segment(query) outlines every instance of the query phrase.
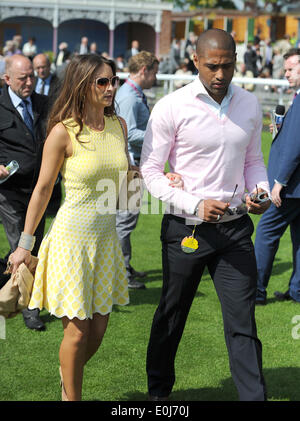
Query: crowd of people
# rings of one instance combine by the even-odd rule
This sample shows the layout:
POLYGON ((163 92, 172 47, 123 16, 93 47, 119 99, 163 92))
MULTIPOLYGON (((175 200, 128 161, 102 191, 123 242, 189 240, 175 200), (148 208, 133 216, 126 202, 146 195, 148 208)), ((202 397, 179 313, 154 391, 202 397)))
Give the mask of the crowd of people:
MULTIPOLYGON (((54 60, 51 64, 51 70, 56 72, 58 76, 63 76, 63 72, 67 63, 69 63, 70 59, 76 55, 81 54, 96 54, 112 59, 107 52, 98 50, 97 42, 93 41, 90 44, 88 37, 83 36, 73 50, 70 49, 67 42, 61 42, 58 46, 58 50, 54 60)), ((31 60, 39 53, 35 37, 30 37, 27 42, 23 43, 23 39, 21 35, 15 35, 12 40, 7 40, 2 49, 2 54, 0 54, 0 75, 4 74, 5 59, 16 54, 21 54, 27 57, 31 60)), ((122 55, 117 56, 114 60, 116 65, 117 71, 127 71, 128 61, 132 54, 140 51, 138 41, 134 40, 132 43, 132 48, 127 51, 122 55)))
MULTIPOLYGON (((255 35, 253 42, 243 43, 238 44, 238 55, 235 70, 235 77, 262 78, 284 79, 284 56, 290 48, 298 48, 299 43, 296 38, 287 35, 273 43, 270 38, 266 39, 261 39, 259 35, 255 35)), ((197 74, 197 70, 194 65, 193 60, 193 55, 195 52, 197 38, 194 33, 190 33, 188 40, 173 39, 169 56, 161 58, 159 70, 161 73, 190 75, 197 74)), ((175 81, 174 85, 177 89, 190 82, 187 80, 175 81)), ((242 87, 250 91, 254 90, 254 84, 249 84, 242 87)), ((277 91, 277 87, 270 87, 273 92, 277 91)), ((236 39, 235 31, 230 34, 236 39)))
MULTIPOLYGON (((252 43, 248 43, 244 52, 242 52, 242 60, 237 67, 238 75, 245 76, 251 78, 257 78, 284 79, 284 55, 292 48, 297 48, 297 42, 295 38, 291 39, 290 35, 285 35, 283 39, 278 40, 273 43, 270 38, 263 40, 257 35, 252 43)), ((274 93, 279 89, 274 86, 270 88, 274 93)), ((253 85, 248 89, 253 91, 253 85)))
MULTIPOLYGON (((163 282, 160 301, 154 316, 147 350, 147 368, 149 399, 153 401, 168 401, 175 381, 175 358, 190 308, 204 270, 208 268, 221 303, 225 336, 232 376, 241 401, 265 401, 267 396, 262 364, 262 345, 257 334, 254 305, 267 305, 266 289, 280 238, 287 226, 291 226, 294 270, 287 291, 278 295, 278 299, 300 302, 300 145, 298 141, 300 96, 296 96, 272 144, 269 168, 265 167, 261 149, 262 113, 257 97, 231 82, 236 70, 236 44, 232 35, 220 29, 210 29, 195 37, 193 33, 185 43, 183 67, 179 42, 174 43, 167 65, 169 73, 183 72, 198 75, 193 82, 181 85, 172 93, 158 101, 151 112, 144 91, 154 86, 158 71, 164 72, 165 61, 146 51, 140 51, 138 41, 133 41, 125 55, 115 60, 100 52, 84 37, 71 55, 66 43, 61 43, 53 67, 47 56, 34 50, 34 40, 16 53, 10 48, 6 56, 0 103, 0 216, 11 250, 0 263, 14 274, 22 263, 29 264, 32 255, 39 256, 29 307, 23 311, 24 322, 29 329, 42 330, 46 328, 38 315, 43 308, 61 320, 64 333, 59 352, 62 400, 81 401, 84 367, 101 345, 113 306, 129 304, 128 288, 145 289, 146 273, 135 270, 131 264, 132 251, 130 237, 138 222, 139 212, 123 211, 117 207, 119 188, 108 189, 105 196, 114 212, 99 211, 99 181, 109 180, 119 187, 119 176, 131 169, 139 171, 150 194, 168 204, 171 211, 163 216, 161 229, 163 282), (252 242, 253 225, 249 213, 262 216, 254 249, 252 242), (45 216, 52 201, 56 218, 45 236, 45 216), (19 163, 19 170, 10 177, 7 165, 12 159, 19 163), (129 76, 119 88, 118 70, 129 71, 129 76), (60 179, 65 186, 65 201, 61 204, 60 179), (171 172, 165 173, 166 162, 171 172)), ((297 95, 300 89, 300 49, 290 47, 283 55, 282 72, 297 95)), ((247 61, 254 55, 250 46, 245 53, 247 61)))
MULTIPOLYGON (((246 44, 240 43, 237 61, 235 71, 235 76, 245 76, 251 78, 261 77, 265 78, 284 79, 284 73, 283 68, 284 60, 283 55, 291 48, 297 48, 298 41, 295 36, 286 35, 282 38, 273 43, 270 38, 262 40, 258 33, 254 38, 253 42, 246 44)), ((74 55, 86 53, 101 55, 109 59, 114 60, 116 66, 117 72, 128 72, 128 62, 131 56, 141 51, 139 40, 133 40, 129 49, 115 57, 110 57, 107 51, 99 51, 96 41, 89 43, 88 37, 83 36, 80 41, 75 47, 73 51, 69 49, 67 42, 61 42, 58 47, 58 51, 54 61, 51 65, 51 69, 56 72, 57 76, 62 76, 66 65, 74 55)), ((193 58, 196 48, 197 36, 191 31, 187 40, 181 39, 173 39, 171 43, 169 54, 158 56, 159 64, 158 72, 164 74, 187 75, 193 75, 197 74, 197 70, 194 65, 193 58)), ((15 54, 22 54, 32 59, 37 53, 36 37, 30 37, 27 42, 23 44, 22 35, 15 35, 12 40, 8 40, 3 47, 0 59, 0 75, 3 73, 5 57, 9 57, 15 54)), ((188 84, 189 80, 183 79, 175 81, 174 85, 176 89, 188 84)), ((254 85, 249 85, 245 88, 249 90, 254 90, 254 85)), ((231 35, 236 38, 234 30, 231 35)), ((276 87, 272 87, 272 91, 276 91, 276 87)))

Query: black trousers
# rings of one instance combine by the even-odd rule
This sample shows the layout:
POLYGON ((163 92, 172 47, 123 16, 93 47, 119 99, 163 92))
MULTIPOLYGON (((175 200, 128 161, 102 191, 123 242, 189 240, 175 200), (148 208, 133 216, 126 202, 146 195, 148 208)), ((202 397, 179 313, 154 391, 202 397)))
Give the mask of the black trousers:
POLYGON ((187 254, 182 251, 180 245, 183 238, 192 234, 193 226, 185 225, 185 219, 165 214, 162 223, 161 235, 162 247, 163 283, 161 299, 154 316, 147 354, 147 368, 149 395, 163 397, 169 395, 175 382, 175 374, 174 363, 177 350, 191 305, 196 292, 204 270, 206 266, 212 278, 221 304, 224 327, 225 339, 228 351, 231 371, 233 379, 237 388, 240 400, 247 401, 259 401, 266 400, 265 384, 262 372, 262 347, 257 335, 255 319, 255 306, 257 270, 253 244, 251 238, 253 231, 253 225, 250 217, 246 215, 236 220, 225 223, 214 224, 204 223, 197 226, 194 237, 198 240, 199 248, 193 253, 187 254))
MULTIPOLYGON (((0 216, 10 247, 10 251, 8 255, 16 249, 17 247, 20 236, 24 228, 26 214, 29 201, 31 196, 30 194, 18 193, 12 191, 0 190, 0 216)), ((35 232, 36 240, 34 248, 32 251, 32 255, 36 256, 38 252, 44 233, 45 221, 45 217, 43 217, 35 232)))

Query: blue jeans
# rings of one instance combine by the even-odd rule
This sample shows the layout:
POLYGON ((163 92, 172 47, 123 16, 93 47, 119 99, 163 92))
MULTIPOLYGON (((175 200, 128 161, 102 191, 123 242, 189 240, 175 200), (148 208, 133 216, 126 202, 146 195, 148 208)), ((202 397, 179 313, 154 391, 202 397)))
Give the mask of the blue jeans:
POLYGON ((293 251, 293 271, 289 283, 289 294, 294 300, 300 302, 300 199, 282 199, 282 205, 279 209, 272 203, 270 207, 263 215, 257 227, 255 245, 255 253, 256 257, 258 274, 257 299, 265 299, 267 295, 266 291, 272 271, 273 262, 280 243, 280 239, 290 224, 290 228, 293 251))

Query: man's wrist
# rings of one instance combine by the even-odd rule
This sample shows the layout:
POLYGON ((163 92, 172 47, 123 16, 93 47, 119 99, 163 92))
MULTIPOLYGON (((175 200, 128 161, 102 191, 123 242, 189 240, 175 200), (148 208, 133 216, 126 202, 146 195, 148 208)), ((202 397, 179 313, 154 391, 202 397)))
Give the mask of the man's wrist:
POLYGON ((202 198, 200 201, 199 199, 199 201, 195 207, 193 214, 195 216, 199 217, 199 209, 200 205, 203 200, 202 198))

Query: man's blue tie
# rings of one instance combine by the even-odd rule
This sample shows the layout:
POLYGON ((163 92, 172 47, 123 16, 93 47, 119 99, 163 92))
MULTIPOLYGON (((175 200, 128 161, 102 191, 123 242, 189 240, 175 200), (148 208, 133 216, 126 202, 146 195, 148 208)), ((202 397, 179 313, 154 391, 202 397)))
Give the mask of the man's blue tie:
POLYGON ((144 104, 145 104, 148 109, 149 109, 148 103, 147 102, 147 98, 143 92, 142 94, 142 100, 144 104))
POLYGON ((26 100, 21 100, 23 101, 19 104, 22 106, 23 110, 23 118, 25 123, 29 130, 33 133, 33 120, 30 113, 28 109, 29 101, 25 99, 26 100))

